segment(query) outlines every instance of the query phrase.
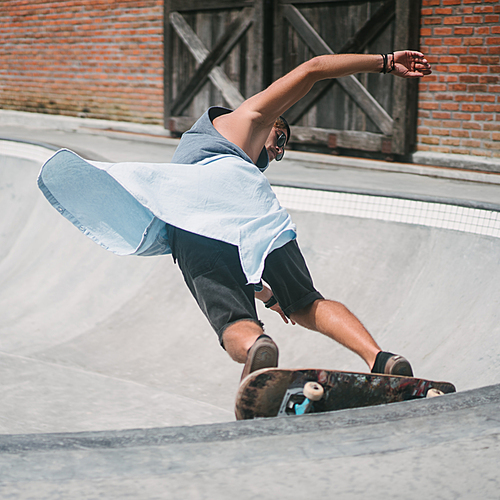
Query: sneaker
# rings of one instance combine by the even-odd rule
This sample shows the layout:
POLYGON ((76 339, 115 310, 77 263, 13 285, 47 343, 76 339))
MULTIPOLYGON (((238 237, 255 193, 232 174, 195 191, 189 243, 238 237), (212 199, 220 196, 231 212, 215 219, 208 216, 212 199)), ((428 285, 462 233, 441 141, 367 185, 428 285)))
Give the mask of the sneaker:
POLYGON ((241 379, 242 380, 251 373, 259 369, 277 367, 279 354, 278 347, 270 337, 264 334, 259 337, 248 351, 247 358, 242 374, 241 379))
POLYGON ((410 363, 402 356, 393 354, 389 352, 380 351, 378 354, 374 365, 372 369, 372 373, 378 373, 392 375, 398 375, 402 376, 413 377, 413 372, 410 363))

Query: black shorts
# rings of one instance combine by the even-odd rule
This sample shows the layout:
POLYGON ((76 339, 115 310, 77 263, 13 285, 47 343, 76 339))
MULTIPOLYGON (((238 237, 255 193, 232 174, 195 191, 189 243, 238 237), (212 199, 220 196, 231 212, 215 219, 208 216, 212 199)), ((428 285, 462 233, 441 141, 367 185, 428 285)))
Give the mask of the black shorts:
MULTIPOLYGON (((167 225, 168 238, 174 260, 178 262, 186 283, 202 311, 217 334, 222 346, 222 336, 228 325, 241 320, 251 320, 260 323, 255 306, 254 285, 248 284, 240 263, 238 248, 233 245, 198 235, 167 225)), ((273 251, 266 258, 263 279, 269 286, 283 311, 287 316, 324 297, 314 288, 309 271, 296 241, 292 240, 284 246, 273 251)))

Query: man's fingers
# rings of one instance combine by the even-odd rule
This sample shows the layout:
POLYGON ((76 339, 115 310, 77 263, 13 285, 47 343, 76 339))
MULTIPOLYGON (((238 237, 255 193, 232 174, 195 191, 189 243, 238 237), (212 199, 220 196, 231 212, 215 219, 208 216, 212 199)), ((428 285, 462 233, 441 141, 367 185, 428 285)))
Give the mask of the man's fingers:
POLYGON ((279 305, 280 304, 276 304, 270 308, 272 310, 276 312, 282 317, 283 321, 287 324, 288 324, 290 320, 292 324, 293 325, 297 324, 292 320, 287 317, 284 313, 279 305))

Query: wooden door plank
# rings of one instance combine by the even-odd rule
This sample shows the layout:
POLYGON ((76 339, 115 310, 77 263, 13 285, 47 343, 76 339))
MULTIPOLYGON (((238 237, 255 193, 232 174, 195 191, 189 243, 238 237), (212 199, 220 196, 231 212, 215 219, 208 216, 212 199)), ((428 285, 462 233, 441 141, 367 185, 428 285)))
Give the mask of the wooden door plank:
POLYGON ((170 0, 170 8, 172 11, 185 12, 190 12, 216 10, 234 9, 252 6, 252 0, 217 0, 216 2, 208 0, 170 0))
MULTIPOLYGON (((416 138, 418 87, 418 79, 408 79, 396 78, 394 84, 394 97, 393 116, 394 120, 393 131, 392 151, 397 154, 404 155, 410 152, 414 145, 416 138)), ((396 0, 396 10, 397 26, 395 36, 395 47, 406 47, 412 50, 419 50, 420 0, 409 2, 405 0, 396 0)))
MULTIPOLYGON (((182 15, 177 12, 171 12, 169 18, 171 24, 176 32, 198 63, 201 64, 210 54, 208 50, 185 20, 182 15)), ((243 97, 230 79, 226 75, 221 67, 217 66, 210 71, 209 78, 212 82, 221 92, 228 104, 232 109, 236 108, 244 101, 243 97)))
POLYGON ((227 28, 224 34, 209 54, 200 65, 184 89, 171 105, 171 111, 173 115, 180 115, 182 112, 205 84, 212 70, 223 61, 250 27, 253 21, 252 8, 245 8, 239 15, 227 28))
MULTIPOLYGON (((373 121, 385 135, 391 135, 393 128, 393 121, 389 114, 384 109, 355 77, 352 75, 348 77, 339 78, 335 80, 373 121)), ((294 5, 284 5, 284 15, 300 36, 309 47, 316 55, 327 54, 335 54, 332 50, 298 10, 294 5)))
MULTIPOLYGON (((395 14, 395 0, 389 0, 382 5, 347 42, 339 51, 339 53, 356 52, 360 53, 379 33, 383 31, 394 18, 395 14)), ((335 80, 325 80, 317 83, 307 95, 287 112, 286 117, 290 123, 294 123, 300 119, 302 115, 308 111, 321 97, 326 92, 335 84, 335 80)))

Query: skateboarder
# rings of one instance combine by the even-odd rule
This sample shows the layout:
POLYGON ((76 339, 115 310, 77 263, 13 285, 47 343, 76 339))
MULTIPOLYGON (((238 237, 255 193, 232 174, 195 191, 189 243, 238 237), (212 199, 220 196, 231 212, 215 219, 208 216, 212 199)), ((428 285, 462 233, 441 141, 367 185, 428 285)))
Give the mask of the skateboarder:
MULTIPOLYGON (((242 379, 256 369, 278 366, 278 348, 272 339, 265 334, 256 312, 255 297, 281 316, 284 320, 324 334, 361 356, 372 372, 413 376, 411 365, 405 358, 382 350, 357 318, 341 303, 325 299, 315 288, 293 232, 274 229, 268 240, 268 251, 260 251, 263 284, 252 283, 245 271, 244 260, 255 257, 247 249, 182 229, 174 224, 167 224, 167 233, 174 260, 178 263, 187 285, 218 336, 222 346, 235 361, 244 364, 242 379)), ((307 94, 317 81, 362 73, 382 72, 405 78, 420 78, 431 73, 431 69, 423 54, 413 51, 398 51, 383 55, 353 54, 328 55, 316 57, 302 64, 261 92, 242 103, 237 109, 210 108, 182 138, 172 161, 178 164, 195 164, 211 158, 222 159, 236 157, 244 162, 230 168, 242 168, 241 172, 257 167, 263 172, 272 160, 281 160, 290 137, 290 128, 281 114, 307 94)), ((221 197, 227 185, 227 178, 222 174, 219 185, 212 183, 205 189, 219 189, 221 197)), ((258 234, 269 229, 260 217, 258 226, 250 228, 250 234, 258 234)), ((251 194, 251 184, 245 192, 236 193, 242 200, 251 194)), ((231 225, 231 221, 221 217, 221 224, 231 225)))

